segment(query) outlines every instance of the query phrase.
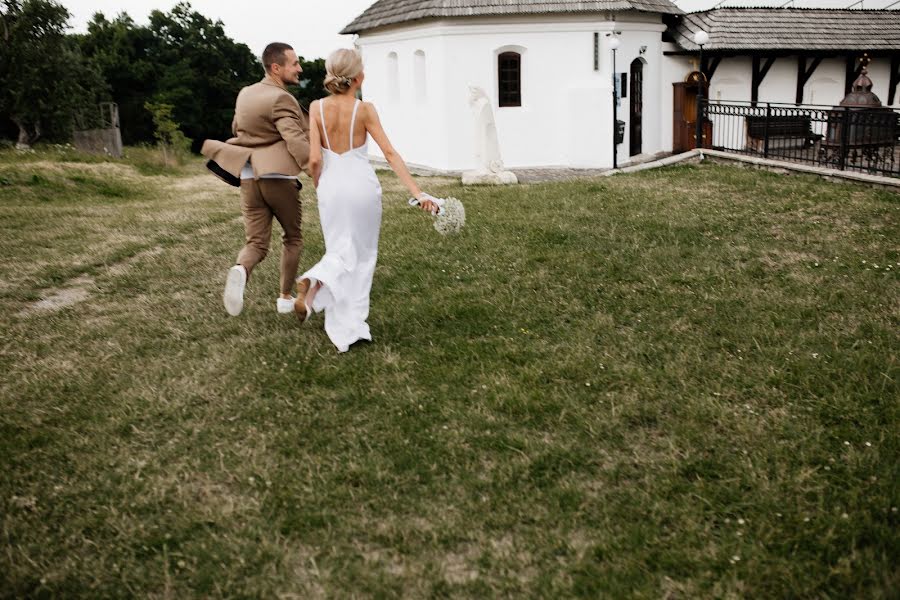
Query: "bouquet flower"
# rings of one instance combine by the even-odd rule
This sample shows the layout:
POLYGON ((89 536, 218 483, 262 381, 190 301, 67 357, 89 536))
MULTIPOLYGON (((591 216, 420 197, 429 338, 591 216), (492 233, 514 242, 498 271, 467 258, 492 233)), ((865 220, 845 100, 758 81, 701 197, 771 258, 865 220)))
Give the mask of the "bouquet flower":
MULTIPOLYGON (((424 194, 425 198, 434 202, 439 208, 435 215, 434 227, 437 232, 443 235, 459 232, 465 224, 465 208, 461 201, 456 198, 450 197, 443 199, 424 194)), ((414 198, 409 200, 410 206, 416 206, 421 203, 414 198)))

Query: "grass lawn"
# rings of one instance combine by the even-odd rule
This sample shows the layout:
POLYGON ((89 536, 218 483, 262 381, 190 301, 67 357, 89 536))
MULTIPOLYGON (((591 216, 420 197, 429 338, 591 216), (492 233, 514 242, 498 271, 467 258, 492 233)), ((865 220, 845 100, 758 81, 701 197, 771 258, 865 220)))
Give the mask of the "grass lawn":
MULTIPOLYGON (((422 179, 425 190, 465 202, 468 225, 458 237, 439 237, 423 213, 410 209, 395 177, 383 174, 385 214, 370 320, 375 342, 339 356, 323 333, 321 314, 305 326, 275 313, 280 242, 252 278, 243 315, 229 319, 220 303, 224 277, 242 242, 237 193, 191 164, 172 174, 126 162, 81 162, 64 152, 22 156, 0 152, 0 370, 0 597, 267 597, 896 598, 900 587, 900 368, 900 200, 890 191, 714 165, 683 166, 597 180, 498 188, 463 188, 450 179, 422 179)), ((304 191, 304 268, 324 250, 313 193, 304 191)))

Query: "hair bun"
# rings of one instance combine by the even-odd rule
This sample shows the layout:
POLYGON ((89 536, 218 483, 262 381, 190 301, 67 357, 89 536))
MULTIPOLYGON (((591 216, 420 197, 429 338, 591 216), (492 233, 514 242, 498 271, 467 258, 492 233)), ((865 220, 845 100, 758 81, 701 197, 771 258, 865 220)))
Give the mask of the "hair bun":
POLYGON ((354 80, 363 72, 363 65, 361 57, 357 51, 348 49, 339 49, 331 54, 326 60, 326 76, 323 87, 331 93, 343 93, 352 88, 354 80))

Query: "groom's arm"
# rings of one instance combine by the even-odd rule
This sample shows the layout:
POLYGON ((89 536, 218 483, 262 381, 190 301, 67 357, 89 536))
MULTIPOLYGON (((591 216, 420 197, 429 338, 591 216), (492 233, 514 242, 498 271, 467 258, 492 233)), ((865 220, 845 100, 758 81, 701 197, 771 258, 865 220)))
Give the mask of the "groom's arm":
POLYGON ((273 109, 273 121, 281 136, 285 140, 288 150, 302 170, 309 172, 309 163, 310 145, 308 135, 308 122, 302 113, 298 102, 291 94, 279 94, 273 109))

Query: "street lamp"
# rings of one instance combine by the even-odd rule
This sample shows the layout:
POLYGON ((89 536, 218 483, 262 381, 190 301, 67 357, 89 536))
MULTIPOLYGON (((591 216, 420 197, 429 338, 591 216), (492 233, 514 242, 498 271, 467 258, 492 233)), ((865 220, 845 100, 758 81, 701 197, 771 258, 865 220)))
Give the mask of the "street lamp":
POLYGON ((699 75, 698 84, 698 90, 696 102, 696 134, 695 147, 700 150, 703 146, 702 143, 703 109, 702 111, 703 90, 703 86, 706 81, 703 71, 703 46, 709 42, 709 36, 704 30, 698 30, 693 37, 694 43, 700 47, 698 71, 699 75))
POLYGON ((616 69, 616 51, 620 45, 620 41, 618 37, 619 32, 612 32, 606 35, 611 37, 609 46, 612 51, 612 98, 613 120, 613 169, 617 169, 617 131, 618 127, 617 108, 617 102, 618 100, 616 88, 616 80, 617 76, 616 69))

